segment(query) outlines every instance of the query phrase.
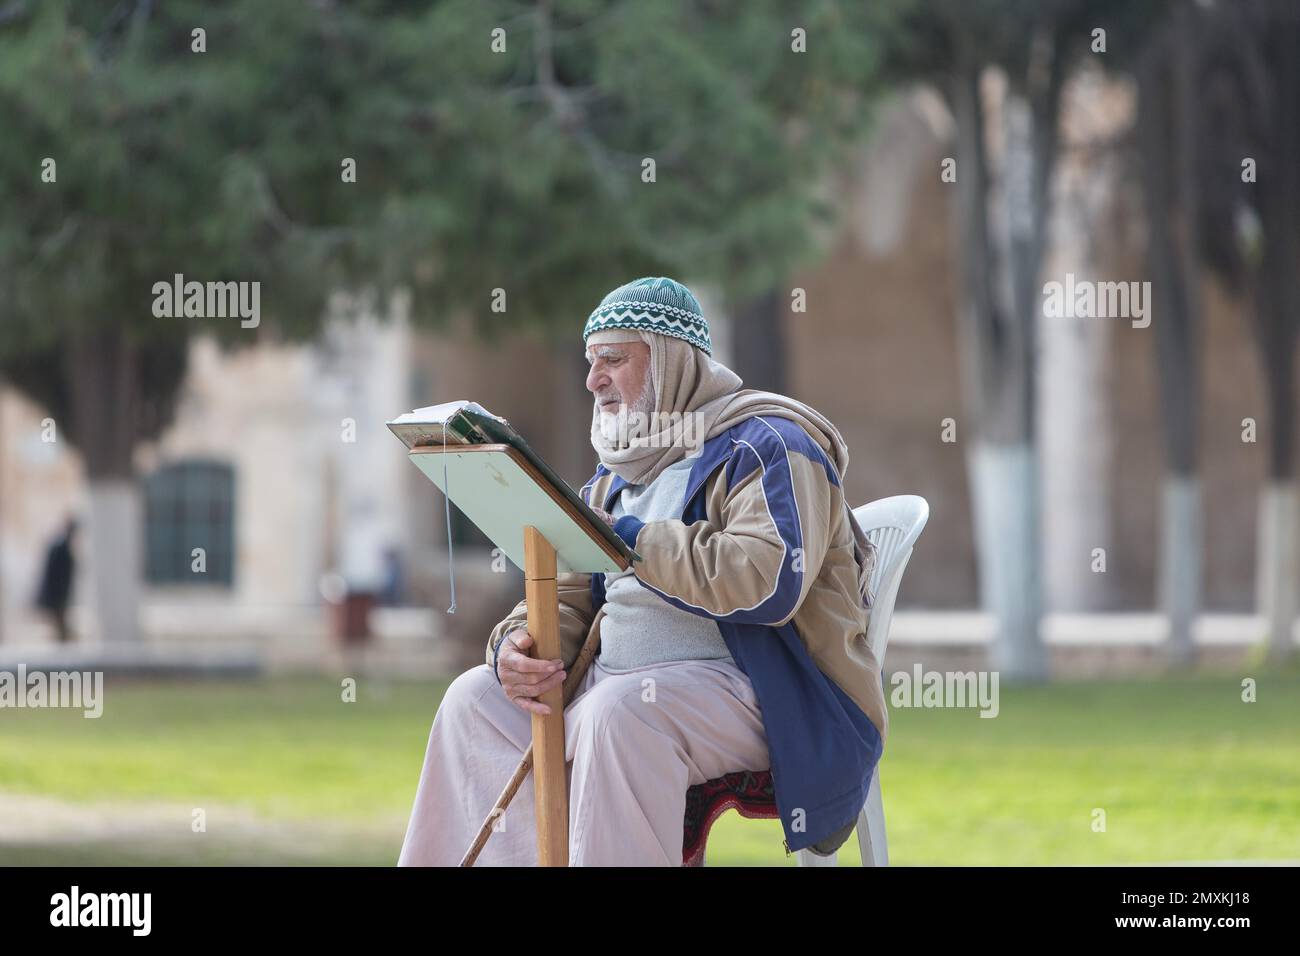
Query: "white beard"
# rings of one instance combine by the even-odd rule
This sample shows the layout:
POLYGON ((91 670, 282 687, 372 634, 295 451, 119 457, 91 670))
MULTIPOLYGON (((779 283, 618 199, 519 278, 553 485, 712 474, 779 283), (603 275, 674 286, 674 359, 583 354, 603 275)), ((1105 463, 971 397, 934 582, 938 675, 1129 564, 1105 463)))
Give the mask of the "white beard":
POLYGON ((614 412, 599 412, 599 431, 606 441, 620 448, 627 448, 630 443, 627 439, 631 430, 629 424, 629 417, 638 414, 648 417, 653 414, 656 402, 650 371, 647 367, 643 389, 636 401, 629 405, 624 403, 614 412))

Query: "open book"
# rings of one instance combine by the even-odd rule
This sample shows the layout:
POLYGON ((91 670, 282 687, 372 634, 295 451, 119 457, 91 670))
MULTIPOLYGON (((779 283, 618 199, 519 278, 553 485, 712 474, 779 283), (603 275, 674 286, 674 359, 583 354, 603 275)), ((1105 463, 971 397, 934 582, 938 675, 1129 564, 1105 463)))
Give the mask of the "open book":
POLYGON ((507 421, 492 414, 475 402, 460 400, 419 409, 406 413, 387 423, 390 430, 410 448, 427 445, 441 445, 444 440, 444 423, 447 444, 480 444, 498 440, 485 433, 481 424, 495 423, 518 437, 507 421))
MULTIPOLYGON (((445 435, 445 447, 462 446, 508 446, 534 473, 533 478, 546 486, 552 497, 567 503, 566 511, 580 516, 605 543, 605 551, 615 553, 627 563, 641 558, 582 499, 528 444, 508 421, 489 412, 477 403, 461 400, 419 409, 405 414, 387 423, 390 430, 412 451, 412 457, 430 479, 441 487, 442 477, 418 451, 427 448, 443 449, 445 435)), ((492 538, 489 528, 457 497, 452 498, 466 515, 492 538)), ((514 549, 492 539, 509 553, 514 549)))

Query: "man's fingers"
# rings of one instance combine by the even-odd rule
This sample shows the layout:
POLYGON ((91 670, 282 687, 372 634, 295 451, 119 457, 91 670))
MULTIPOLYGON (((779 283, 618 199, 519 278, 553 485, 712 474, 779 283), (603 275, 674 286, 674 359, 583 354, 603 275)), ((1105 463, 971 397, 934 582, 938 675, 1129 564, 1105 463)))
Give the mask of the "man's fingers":
POLYGON ((549 706, 526 698, 517 698, 513 700, 518 706, 527 711, 544 716, 551 714, 549 706))
POLYGON ((508 696, 512 698, 522 697, 535 698, 562 684, 567 672, 560 671, 536 683, 531 683, 517 679, 503 679, 503 686, 508 696))
POLYGON ((530 673, 545 675, 553 672, 558 666, 562 666, 562 662, 557 659, 536 659, 520 653, 508 653, 499 663, 499 671, 502 665, 507 669, 523 673, 530 673))
POLYGON ((560 683, 563 679, 556 675, 550 679, 541 687, 536 689, 511 687, 506 689, 507 696, 518 706, 527 711, 544 716, 551 714, 551 707, 533 698, 545 693, 560 683))
POLYGON ((507 683, 522 687, 535 688, 541 685, 559 672, 555 671, 549 671, 545 673, 517 672, 506 671, 502 678, 503 685, 507 683))
POLYGON ((524 629, 517 629, 508 633, 506 637, 506 646, 502 648, 501 661, 508 668, 520 671, 529 671, 541 674, 550 673, 563 664, 560 659, 541 659, 532 657, 525 652, 533 645, 534 641, 531 635, 524 629))
POLYGON ((509 694, 516 695, 520 694, 531 697, 540 696, 550 689, 563 683, 567 672, 561 671, 533 683, 516 677, 508 679, 503 678, 503 685, 509 694))
MULTIPOLYGON (((500 669, 500 674, 510 675, 510 679, 522 684, 539 684, 557 672, 564 670, 564 663, 552 663, 548 661, 528 661, 532 663, 541 663, 542 667, 514 667, 510 665, 505 666, 500 669)), ((502 683, 506 682, 506 676, 502 676, 502 683)))

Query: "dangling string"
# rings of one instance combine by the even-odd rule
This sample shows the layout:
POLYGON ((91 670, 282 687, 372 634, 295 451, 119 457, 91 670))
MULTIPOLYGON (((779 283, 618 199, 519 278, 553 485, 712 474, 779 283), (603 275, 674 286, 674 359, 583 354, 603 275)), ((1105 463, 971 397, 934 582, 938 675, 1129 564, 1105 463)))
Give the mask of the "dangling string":
POLYGON ((449 482, 447 466, 447 423, 445 419, 442 423, 443 430, 444 489, 446 522, 448 541, 448 559, 451 594, 451 605, 446 611, 450 614, 454 614, 456 609, 454 570, 454 562, 450 508, 449 482))

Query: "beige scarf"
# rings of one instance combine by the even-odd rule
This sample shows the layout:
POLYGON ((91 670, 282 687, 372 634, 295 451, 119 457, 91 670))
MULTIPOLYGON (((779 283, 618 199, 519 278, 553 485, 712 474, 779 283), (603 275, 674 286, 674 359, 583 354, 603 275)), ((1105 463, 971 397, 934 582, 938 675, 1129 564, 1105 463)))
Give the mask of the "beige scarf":
MULTIPOLYGON (((591 334, 586 345, 644 340, 650 347, 650 372, 655 401, 653 422, 662 425, 658 430, 631 436, 602 427, 602 416, 594 400, 591 442, 604 466, 631 484, 649 484, 663 471, 705 442, 745 419, 760 415, 790 419, 800 425, 829 456, 842 485, 850 458, 846 443, 836 427, 818 411, 790 397, 771 392, 743 388, 740 376, 684 340, 640 330, 608 330, 591 334)), ((850 521, 858 546, 859 588, 867 608, 874 603, 869 584, 877 553, 848 508, 850 521)))

